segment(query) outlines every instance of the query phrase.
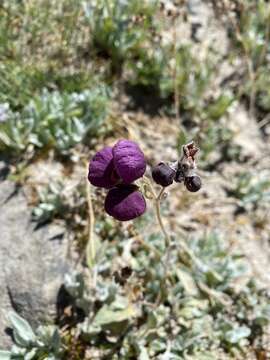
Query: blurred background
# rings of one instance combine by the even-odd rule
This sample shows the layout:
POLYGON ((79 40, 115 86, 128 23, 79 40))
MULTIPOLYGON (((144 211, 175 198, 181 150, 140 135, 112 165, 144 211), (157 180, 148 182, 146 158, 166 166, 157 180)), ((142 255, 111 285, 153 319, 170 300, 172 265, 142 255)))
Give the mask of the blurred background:
MULTIPOLYGON (((158 359, 162 360, 191 359, 205 360, 228 359, 270 359, 269 319, 270 209, 270 3, 266 0, 128 0, 1 0, 0 6, 0 232, 3 237, 0 242, 0 280, 3 290, 0 306, 5 311, 14 310, 29 322, 36 333, 34 340, 14 338, 18 359, 158 359), (128 138, 137 142, 145 153, 149 167, 162 161, 169 162, 179 159, 182 145, 192 140, 201 148, 197 163, 203 186, 197 194, 188 193, 181 184, 172 185, 162 205, 165 225, 174 238, 168 279, 153 248, 165 253, 163 237, 157 227, 153 206, 149 200, 147 213, 134 222, 120 223, 105 214, 103 208, 105 192, 92 188, 90 196, 86 178, 88 162, 95 152, 106 145, 112 145, 120 138, 128 138), (89 228, 93 224, 98 256, 93 267, 88 268, 85 253, 89 239, 89 228), (188 245, 190 253, 180 253, 178 239, 188 245)), ((13 336, 28 329, 0 315, 0 346, 10 351, 12 342, 5 329, 13 327, 13 336)))

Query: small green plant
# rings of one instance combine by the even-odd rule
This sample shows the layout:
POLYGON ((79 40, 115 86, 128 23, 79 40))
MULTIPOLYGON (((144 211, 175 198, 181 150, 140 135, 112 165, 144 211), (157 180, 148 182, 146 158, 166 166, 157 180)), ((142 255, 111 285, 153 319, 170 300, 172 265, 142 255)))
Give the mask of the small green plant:
POLYGON ((41 96, 37 96, 23 109, 21 113, 9 113, 8 118, 0 124, 0 149, 16 153, 34 148, 39 149, 46 149, 53 148, 58 153, 62 155, 68 154, 71 148, 77 144, 83 142, 87 137, 95 135, 98 131, 105 118, 109 98, 107 88, 103 86, 99 86, 81 93, 62 94, 57 91, 51 92, 44 90, 41 96))
POLYGON ((26 4, 13 0, 2 0, 0 7, 0 55, 1 59, 0 74, 0 102, 8 102, 13 110, 21 110, 35 95, 39 95, 43 88, 56 89, 62 92, 80 92, 91 85, 92 73, 84 55, 88 48, 89 40, 82 9, 82 1, 59 0, 45 1, 33 1, 26 4))
POLYGON ((262 175, 258 177, 251 173, 247 172, 244 172, 239 174, 236 180, 231 189, 228 190, 229 195, 233 196, 239 200, 239 205, 246 209, 252 209, 256 208, 260 204, 267 203, 270 198, 270 182, 267 174, 264 176, 262 175))
POLYGON ((151 24, 151 20, 154 13, 157 2, 155 0, 141 1, 127 1, 123 0, 119 1, 105 0, 100 1, 84 2, 85 17, 89 24, 91 31, 93 48, 96 49, 97 53, 110 59, 113 69, 120 72, 123 62, 134 57, 139 46, 147 39, 151 24))
POLYGON ((147 46, 138 49, 136 59, 127 60, 125 64, 125 69, 128 74, 128 81, 131 86, 141 86, 155 93, 162 98, 167 98, 173 93, 173 85, 172 72, 169 66, 169 62, 171 54, 171 47, 163 48, 152 40, 152 42, 147 46))
POLYGON ((38 191, 38 195, 39 203, 33 208, 32 213, 33 220, 39 223, 44 223, 51 220, 57 216, 60 216, 68 210, 68 205, 62 191, 63 189, 63 184, 59 183, 50 183, 47 188, 44 188, 38 191))
MULTIPOLYGON (((184 242, 191 248, 189 254, 181 251, 182 241, 179 235, 174 235, 170 256, 170 266, 167 281, 164 276, 163 266, 154 253, 153 248, 164 250, 164 239, 157 233, 152 233, 140 246, 132 242, 130 238, 121 238, 117 244, 107 244, 104 256, 98 256, 95 267, 96 275, 96 283, 89 286, 82 274, 74 274, 66 277, 65 286, 78 308, 82 309, 86 316, 84 321, 77 326, 86 346, 91 342, 91 349, 101 358, 109 356, 113 359, 126 358, 153 359, 170 354, 172 359, 215 359, 219 358, 230 359, 234 356, 240 356, 248 350, 250 345, 260 341, 260 337, 269 321, 270 309, 268 296, 263 290, 259 290, 252 280, 247 282, 240 289, 235 286, 238 280, 247 275, 248 267, 243 258, 237 254, 230 254, 222 238, 215 234, 211 234, 198 238, 191 238, 184 242), (122 256, 129 256, 131 268, 123 267, 114 272, 111 268, 112 259, 123 259, 122 256), (169 286, 164 285, 169 280, 169 286)), ((135 224, 139 234, 142 226, 148 223, 148 218, 142 218, 135 224)))
POLYGON ((218 61, 212 50, 208 48, 208 54, 204 60, 198 59, 193 52, 192 44, 186 45, 180 45, 175 51, 172 44, 162 46, 152 40, 152 46, 140 49, 136 60, 126 61, 126 68, 129 73, 128 82, 132 85, 143 86, 159 97, 169 100, 169 112, 174 114, 179 112, 181 115, 181 139, 177 145, 182 145, 188 141, 187 137, 183 136, 186 131, 201 144, 202 156, 203 161, 209 158, 210 155, 220 147, 221 152, 226 152, 230 146, 233 134, 223 120, 236 100, 235 96, 231 90, 227 89, 220 93, 211 92, 212 85, 218 72, 218 61), (178 96, 177 102, 175 97, 178 96))
POLYGON ((13 335, 15 344, 10 351, 0 351, 0 359, 3 360, 35 360, 58 360, 63 358, 64 349, 58 328, 52 325, 44 326, 40 326, 35 332, 27 321, 14 312, 9 312, 9 318, 12 325, 13 335))
POLYGON ((249 111, 253 114, 256 106, 265 111, 269 110, 269 59, 270 17, 270 7, 268 1, 264 0, 256 1, 252 0, 247 2, 237 1, 231 1, 227 2, 223 1, 219 3, 213 1, 214 8, 219 8, 227 20, 226 24, 233 44, 236 50, 235 57, 239 56, 239 51, 242 55, 243 73, 242 78, 238 85, 238 92, 240 96, 245 96, 248 100, 249 111), (235 11, 232 11, 233 6, 235 6, 235 11))

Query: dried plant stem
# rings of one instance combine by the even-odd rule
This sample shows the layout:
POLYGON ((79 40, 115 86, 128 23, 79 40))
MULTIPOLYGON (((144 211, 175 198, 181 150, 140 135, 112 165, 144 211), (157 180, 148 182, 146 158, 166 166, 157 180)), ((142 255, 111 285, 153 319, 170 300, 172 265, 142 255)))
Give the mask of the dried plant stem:
POLYGON ((176 17, 174 17, 173 24, 173 40, 174 48, 173 48, 175 64, 174 65, 173 71, 174 91, 174 99, 175 115, 176 119, 180 121, 180 115, 179 111, 180 103, 180 96, 179 91, 177 78, 178 74, 177 63, 177 38, 176 17))
MULTIPOLYGON (((166 281, 169 277, 168 267, 169 263, 169 256, 170 252, 171 240, 170 236, 167 232, 162 219, 160 205, 161 200, 165 190, 164 186, 155 198, 155 206, 157 219, 162 233, 163 233, 165 242, 165 260, 166 261, 162 262, 164 267, 165 273, 165 287, 167 287, 167 283, 166 281)), ((156 305, 158 306, 161 300, 161 293, 160 291, 158 297, 156 301, 156 305)))
POLYGON ((231 300, 228 295, 225 294, 210 288, 205 284, 201 282, 197 282, 197 285, 200 290, 204 293, 207 294, 210 299, 213 299, 220 303, 226 308, 231 308, 232 302, 231 304, 231 300))
MULTIPOLYGON (((155 197, 155 204, 156 214, 160 228, 164 236, 165 242, 165 247, 167 251, 167 256, 168 258, 169 249, 171 245, 171 238, 166 229, 163 222, 160 209, 160 203, 165 190, 165 188, 162 188, 157 196, 154 191, 154 190, 151 189, 155 197)), ((185 242, 181 240, 179 241, 181 249, 185 252, 184 253, 188 255, 193 262, 199 269, 203 269, 203 265, 201 262, 192 251, 185 243, 185 242)))
POLYGON ((87 203, 88 205, 88 240, 86 248, 86 257, 88 266, 91 268, 93 267, 95 263, 96 251, 94 235, 94 222, 95 222, 92 202, 91 191, 91 186, 87 180, 86 182, 87 203))

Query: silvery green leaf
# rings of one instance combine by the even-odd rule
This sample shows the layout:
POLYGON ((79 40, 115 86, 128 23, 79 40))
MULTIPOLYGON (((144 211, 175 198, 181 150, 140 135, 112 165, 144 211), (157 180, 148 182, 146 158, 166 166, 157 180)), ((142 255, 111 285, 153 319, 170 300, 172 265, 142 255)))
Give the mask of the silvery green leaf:
POLYGON ((36 332, 37 332, 38 339, 43 345, 51 348, 54 336, 55 336, 55 341, 57 341, 57 335, 54 333, 59 331, 58 330, 56 326, 52 325, 47 325, 45 326, 39 326, 36 332))
POLYGON ((147 350, 144 346, 140 346, 140 353, 138 359, 139 360, 150 360, 150 358, 148 354, 147 350))
POLYGON ((214 354, 209 352, 205 352, 201 353, 202 352, 197 353, 196 351, 196 354, 190 356, 186 355, 185 358, 185 360, 194 360, 198 359, 203 360, 216 360, 217 358, 217 354, 214 354))
POLYGON ((166 346, 167 346, 165 341, 166 340, 158 338, 160 339, 156 339, 150 343, 149 348, 150 356, 152 356, 156 354, 166 350, 166 346))
POLYGON ((169 348, 164 352, 166 353, 161 354, 158 358, 158 360, 175 360, 175 356, 171 351, 169 348))
POLYGON ((74 272, 71 274, 66 274, 64 280, 64 282, 65 288, 70 295, 75 298, 79 298, 83 296, 84 289, 85 285, 84 284, 84 280, 82 274, 74 272))
POLYGON ((250 335, 251 331, 250 328, 249 328, 245 326, 240 326, 242 327, 237 327, 231 330, 226 332, 225 336, 226 340, 232 344, 234 344, 238 343, 241 339, 246 338, 250 335))
POLYGON ((97 295, 98 300, 104 303, 105 302, 110 303, 114 301, 117 293, 117 288, 118 290, 117 284, 113 283, 97 282, 96 290, 97 294, 96 297, 97 295))
POLYGON ((120 297, 110 305, 104 305, 98 312, 94 319, 93 325, 96 326, 102 326, 107 325, 113 323, 121 322, 127 320, 129 320, 136 315, 137 312, 133 304, 129 303, 128 302, 125 298, 120 297))
POLYGON ((61 339, 60 334, 58 328, 55 328, 55 329, 52 335, 51 340, 51 347, 56 351, 58 351, 60 349, 61 343, 61 339))
POLYGON ((2 350, 0 350, 0 360, 11 360, 11 352, 2 350))
POLYGON ((18 346, 17 345, 13 345, 11 349, 12 356, 13 355, 24 355, 26 353, 26 349, 18 346))
POLYGON ((8 316, 12 324, 13 329, 14 333, 14 337, 17 344, 21 346, 27 346, 32 343, 36 340, 36 337, 29 323, 17 314, 17 313, 13 312, 9 312, 8 316))
POLYGON ((186 271, 179 269, 177 269, 176 273, 184 288, 187 294, 190 295, 196 296, 198 293, 198 287, 197 287, 195 282, 191 275, 186 271))
POLYGON ((83 323, 79 325, 79 327, 83 334, 87 335, 88 336, 92 337, 98 334, 102 331, 102 328, 100 326, 96 326, 91 324, 89 324, 89 320, 87 318, 83 323))
POLYGON ((36 344, 37 347, 40 348, 45 346, 44 342, 39 339, 37 339, 35 344, 36 344))
POLYGON ((23 348, 16 345, 13 345, 11 349, 11 359, 14 360, 12 359, 20 360, 24 360, 25 356, 25 355, 27 352, 26 348, 23 348))
POLYGON ((31 348, 31 351, 26 353, 24 359, 25 360, 31 360, 35 358, 36 354, 38 349, 37 348, 33 348, 32 350, 31 348))

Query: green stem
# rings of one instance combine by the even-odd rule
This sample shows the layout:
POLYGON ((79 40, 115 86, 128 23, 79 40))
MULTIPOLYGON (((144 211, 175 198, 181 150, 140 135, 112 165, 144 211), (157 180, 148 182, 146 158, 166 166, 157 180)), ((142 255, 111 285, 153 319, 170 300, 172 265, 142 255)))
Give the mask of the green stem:
POLYGON ((170 237, 168 233, 167 232, 162 219, 160 208, 160 204, 163 193, 164 195, 165 188, 163 187, 160 191, 158 195, 155 199, 155 206, 157 219, 162 232, 164 236, 165 242, 165 247, 168 248, 170 247, 170 237))
POLYGON ((88 233, 88 241, 86 249, 86 257, 89 268, 93 268, 95 264, 96 252, 95 240, 94 233, 94 213, 92 203, 91 190, 91 186, 87 181, 86 185, 87 195, 88 210, 89 214, 88 233))

